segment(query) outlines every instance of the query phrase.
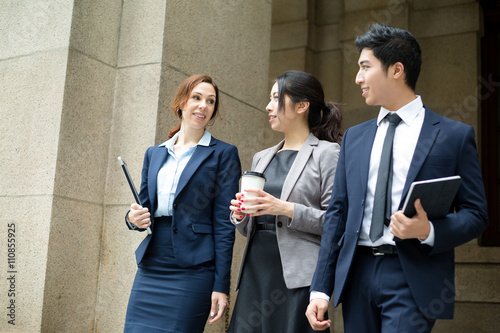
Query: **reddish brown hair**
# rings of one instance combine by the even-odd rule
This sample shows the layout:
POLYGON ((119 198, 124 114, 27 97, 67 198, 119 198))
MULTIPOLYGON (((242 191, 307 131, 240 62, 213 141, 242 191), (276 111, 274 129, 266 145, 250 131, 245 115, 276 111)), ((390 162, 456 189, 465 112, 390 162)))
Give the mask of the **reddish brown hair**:
MULTIPOLYGON (((211 119, 214 119, 217 114, 219 103, 219 91, 217 85, 213 81, 211 77, 206 75, 197 74, 189 77, 184 80, 179 87, 176 94, 173 99, 171 103, 171 109, 175 116, 180 120, 181 118, 182 111, 180 111, 182 106, 187 102, 194 87, 201 83, 207 83, 211 84, 214 88, 216 97, 215 101, 214 110, 211 119)), ((181 128, 181 122, 170 130, 168 137, 169 139, 173 137, 181 128)))

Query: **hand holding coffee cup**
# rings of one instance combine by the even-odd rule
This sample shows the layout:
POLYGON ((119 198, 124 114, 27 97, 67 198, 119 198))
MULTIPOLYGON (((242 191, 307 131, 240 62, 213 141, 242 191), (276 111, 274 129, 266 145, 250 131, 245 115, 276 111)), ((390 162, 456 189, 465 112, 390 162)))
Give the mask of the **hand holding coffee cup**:
POLYGON ((229 207, 232 212, 234 218, 235 218, 238 220, 242 220, 245 215, 241 210, 242 201, 241 203, 242 195, 243 194, 239 192, 235 194, 235 199, 232 199, 231 202, 231 206, 229 207))
MULTIPOLYGON (((243 194, 244 198, 251 198, 258 197, 258 194, 256 192, 246 191, 249 189, 257 190, 258 189, 263 190, 266 179, 263 174, 258 172, 252 171, 245 171, 242 176, 241 181, 241 188, 240 192, 243 194)), ((244 203, 240 206, 245 214, 249 214, 254 213, 258 210, 247 210, 246 207, 254 205, 253 203, 249 202, 250 203, 242 202, 244 203)))

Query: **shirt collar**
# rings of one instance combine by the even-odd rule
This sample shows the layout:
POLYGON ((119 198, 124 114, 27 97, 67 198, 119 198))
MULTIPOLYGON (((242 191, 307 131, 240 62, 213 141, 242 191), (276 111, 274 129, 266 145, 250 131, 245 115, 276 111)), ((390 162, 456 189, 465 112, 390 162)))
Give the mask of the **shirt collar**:
POLYGON ((209 146, 210 142, 212 137, 210 132, 209 131, 205 129, 204 135, 202 137, 198 143, 198 145, 205 146, 209 146))
MULTIPOLYGON (((202 137, 197 144, 197 145, 204 146, 209 146, 212 137, 210 132, 209 131, 205 129, 204 133, 202 137)), ((171 150, 173 150, 173 146, 176 142, 178 138, 179 134, 179 132, 177 132, 173 137, 158 146, 161 147, 165 147, 171 150)))
MULTIPOLYGON (((417 116, 423 107, 423 103, 420 95, 416 95, 415 99, 409 103, 405 105, 395 112, 400 116, 400 117, 405 124, 410 125, 417 116)), ((381 107, 377 120, 377 125, 380 125, 381 121, 385 118, 388 113, 395 113, 381 107)))

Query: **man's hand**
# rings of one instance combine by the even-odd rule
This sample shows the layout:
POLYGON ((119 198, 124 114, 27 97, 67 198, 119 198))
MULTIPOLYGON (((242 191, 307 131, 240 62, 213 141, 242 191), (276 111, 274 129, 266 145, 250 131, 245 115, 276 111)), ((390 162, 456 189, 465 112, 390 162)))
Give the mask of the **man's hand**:
POLYGON ((318 331, 323 331, 328 328, 331 324, 331 319, 324 320, 324 316, 328 309, 328 302, 323 299, 318 298, 316 299, 312 299, 308 306, 306 310, 306 316, 313 330, 318 331))
POLYGON ((391 216, 390 231, 393 235, 401 239, 409 239, 416 238, 422 241, 426 239, 429 235, 430 231, 430 223, 427 217, 427 215, 421 204, 420 199, 417 199, 414 204, 416 210, 416 214, 411 218, 406 217, 401 210, 397 212, 391 216))

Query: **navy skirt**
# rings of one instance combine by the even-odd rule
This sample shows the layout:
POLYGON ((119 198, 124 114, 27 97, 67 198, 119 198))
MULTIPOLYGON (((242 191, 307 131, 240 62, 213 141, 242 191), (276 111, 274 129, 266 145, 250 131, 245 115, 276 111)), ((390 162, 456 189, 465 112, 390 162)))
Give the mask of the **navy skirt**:
POLYGON ((155 218, 154 232, 144 258, 139 266, 133 285, 128 305, 124 332, 130 333, 137 332, 163 332, 184 332, 188 333, 203 332, 211 308, 211 297, 214 280, 214 263, 210 262, 187 268, 181 268, 176 263, 172 245, 172 228, 171 217, 155 218))

